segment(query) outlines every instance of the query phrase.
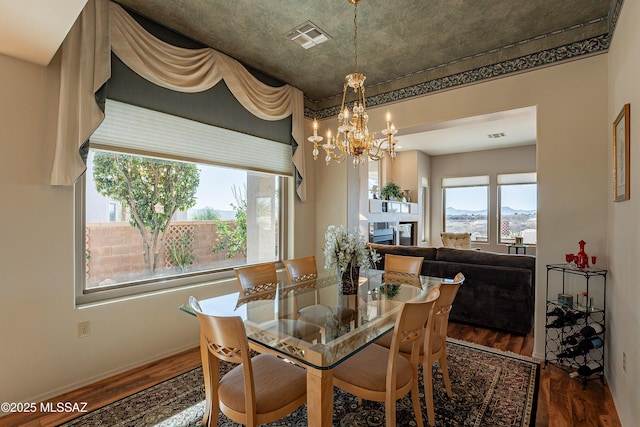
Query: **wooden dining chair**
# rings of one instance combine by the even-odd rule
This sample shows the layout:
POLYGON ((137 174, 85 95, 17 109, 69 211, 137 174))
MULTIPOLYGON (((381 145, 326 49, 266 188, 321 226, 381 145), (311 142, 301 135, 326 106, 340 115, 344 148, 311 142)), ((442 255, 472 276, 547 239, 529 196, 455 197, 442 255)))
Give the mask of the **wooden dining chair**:
POLYGON ((272 262, 271 263, 267 263, 234 268, 234 270, 240 289, 241 295, 245 296, 259 292, 268 292, 275 291, 278 282, 277 275, 276 264, 272 262))
POLYGON ((244 325, 240 316, 220 317, 204 314, 199 303, 194 297, 190 297, 190 305, 200 322, 200 345, 204 379, 206 403, 202 425, 212 426, 217 425, 218 415, 220 411, 233 421, 250 426, 272 422, 288 415, 306 402, 306 375, 305 370, 270 354, 260 354, 252 358, 249 349, 244 325), (220 360, 238 364, 221 378, 220 373, 220 360))
POLYGON ((417 425, 423 427, 418 386, 419 381, 418 372, 418 361, 421 344, 420 339, 425 328, 430 326, 429 320, 435 300, 415 303, 404 303, 397 317, 393 331, 391 335, 391 344, 389 348, 377 345, 369 345, 337 366, 334 370, 334 385, 362 399, 381 402, 385 404, 386 427, 392 427, 396 425, 396 400, 411 392, 413 407, 417 425), (401 356, 399 352, 401 346, 411 348, 411 354, 409 359, 401 356))
MULTIPOLYGON (((239 267, 234 269, 240 290, 240 294, 243 299, 250 299, 254 298, 265 299, 275 299, 276 295, 278 280, 276 267, 275 263, 266 263, 249 266, 239 267)), ((285 333, 309 342, 316 342, 321 339, 322 334, 319 327, 309 322, 301 321, 294 319, 277 319, 277 329, 285 333)))
POLYGON ((402 255, 386 254, 384 261, 384 267, 383 282, 387 284, 406 284, 416 286, 421 286, 420 275, 424 259, 423 257, 405 256, 402 255))
POLYGON ((315 256, 308 256, 310 257, 305 257, 287 260, 283 260, 287 273, 290 284, 308 280, 316 279, 318 276, 315 256))
MULTIPOLYGON (((433 327, 425 330, 425 334, 421 338, 422 344, 419 356, 419 362, 423 364, 423 380, 429 425, 435 425, 435 414, 433 401, 432 371, 431 366, 435 361, 439 361, 447 394, 451 399, 452 391, 448 370, 446 344, 448 321, 451 308, 460 286, 464 283, 465 278, 462 273, 458 273, 451 282, 441 283, 439 287, 439 296, 435 303, 433 314, 433 327)), ((386 335, 375 342, 375 343, 389 349, 392 341, 386 335)), ((411 347, 403 344, 400 348, 400 354, 406 358, 411 358, 411 347)))
MULTIPOLYGON (((315 304, 296 309, 298 319, 324 327, 326 320, 328 314, 336 316, 339 324, 344 325, 348 325, 355 320, 356 315, 356 311, 351 308, 343 306, 330 306, 322 304, 318 304, 316 299, 315 304)), ((287 272, 290 283, 298 283, 305 281, 316 279, 318 276, 315 256, 292 259, 283 261, 287 272)))
POLYGON ((418 275, 420 274, 424 259, 424 257, 404 256, 402 255, 386 254, 384 264, 384 271, 389 272, 406 273, 418 275))

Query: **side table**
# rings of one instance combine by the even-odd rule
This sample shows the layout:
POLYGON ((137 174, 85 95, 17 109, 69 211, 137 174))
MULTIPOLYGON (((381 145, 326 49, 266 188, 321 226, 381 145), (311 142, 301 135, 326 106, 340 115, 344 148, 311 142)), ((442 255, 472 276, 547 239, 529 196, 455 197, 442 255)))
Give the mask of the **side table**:
POLYGON ((527 248, 529 246, 525 245, 515 245, 509 244, 508 246, 507 244, 508 252, 510 255, 511 253, 512 247, 515 251, 515 254, 519 254, 520 249, 522 249, 522 253, 525 254, 526 254, 527 248))

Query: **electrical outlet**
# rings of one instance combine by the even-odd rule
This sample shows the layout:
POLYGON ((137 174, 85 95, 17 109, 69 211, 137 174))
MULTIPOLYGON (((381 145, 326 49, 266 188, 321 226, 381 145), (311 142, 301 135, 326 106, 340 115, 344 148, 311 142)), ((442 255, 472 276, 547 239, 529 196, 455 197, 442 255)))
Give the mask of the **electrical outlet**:
POLYGON ((622 357, 622 367, 624 372, 626 373, 627 371, 627 365, 626 352, 623 352, 622 357))
POLYGON ((85 321, 83 322, 79 322, 78 325, 78 336, 79 338, 88 337, 90 334, 90 323, 89 321, 85 321))

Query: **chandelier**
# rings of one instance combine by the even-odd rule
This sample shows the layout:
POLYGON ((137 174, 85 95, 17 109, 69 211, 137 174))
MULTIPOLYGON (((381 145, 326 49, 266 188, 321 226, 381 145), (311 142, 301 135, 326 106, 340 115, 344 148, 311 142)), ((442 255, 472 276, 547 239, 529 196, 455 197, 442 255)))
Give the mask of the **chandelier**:
POLYGON ((345 77, 342 100, 338 121, 336 135, 332 136, 331 131, 327 131, 327 143, 320 144, 324 138, 318 135, 318 122, 314 118, 313 127, 313 135, 307 139, 314 144, 313 155, 316 160, 319 153, 319 147, 324 148, 326 154, 325 159, 327 165, 332 159, 341 164, 348 156, 353 157, 353 163, 354 167, 365 163, 365 157, 375 161, 380 160, 387 151, 392 161, 396 156, 395 147, 397 142, 394 136, 398 131, 391 122, 391 117, 388 110, 386 116, 386 128, 381 131, 384 137, 376 138, 376 132, 370 133, 368 126, 369 117, 366 110, 364 82, 367 77, 362 73, 358 72, 357 53, 357 5, 362 0, 346 0, 354 6, 354 47, 355 71, 345 77), (350 87, 357 94, 351 110, 345 104, 346 94, 350 87))

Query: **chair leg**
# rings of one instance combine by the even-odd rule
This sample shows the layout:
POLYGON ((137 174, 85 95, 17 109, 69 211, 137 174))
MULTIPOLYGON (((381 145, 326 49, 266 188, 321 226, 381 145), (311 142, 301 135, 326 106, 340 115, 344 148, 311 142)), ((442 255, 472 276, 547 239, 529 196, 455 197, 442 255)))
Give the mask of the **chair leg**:
POLYGON ((385 413, 386 427, 396 427, 396 403, 395 396, 389 396, 388 394, 385 403, 385 413))
POLYGON ((424 427, 424 424, 422 418, 421 408, 419 394, 418 380, 416 378, 413 383, 412 387, 411 394, 413 405, 414 412, 417 424, 418 427, 424 427))
POLYGON ((435 413, 433 400, 432 369, 432 363, 428 362, 423 364, 423 378, 427 411, 428 421, 431 426, 435 426, 435 413))
POLYGON ((445 385, 446 391, 449 398, 452 398, 452 389, 448 371, 447 357, 446 348, 443 351, 441 356, 439 360, 440 367, 443 373, 443 378, 445 385))

